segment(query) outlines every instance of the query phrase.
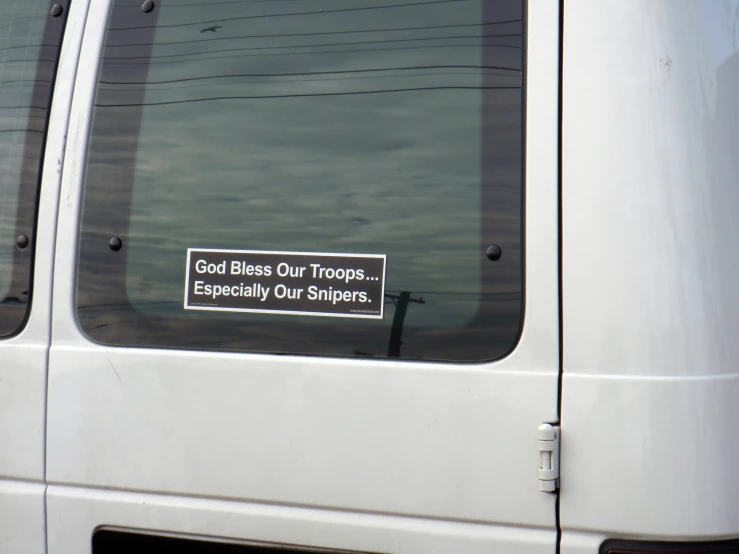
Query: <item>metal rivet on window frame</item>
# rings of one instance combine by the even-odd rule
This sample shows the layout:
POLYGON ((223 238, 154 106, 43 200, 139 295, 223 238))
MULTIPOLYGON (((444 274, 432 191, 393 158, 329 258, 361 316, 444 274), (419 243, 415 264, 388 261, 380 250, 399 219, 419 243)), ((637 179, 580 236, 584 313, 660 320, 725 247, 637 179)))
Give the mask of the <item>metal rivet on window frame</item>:
POLYGON ((59 4, 54 4, 51 9, 50 11, 50 15, 54 17, 56 17, 60 16, 63 12, 63 7, 59 4))
POLYGON ((141 6, 141 10, 146 13, 150 12, 154 9, 155 5, 153 1, 154 0, 145 0, 141 6))
POLYGON ((109 244, 110 249, 114 251, 115 252, 119 251, 122 247, 123 243, 121 239, 117 237, 114 237, 110 239, 109 244))
POLYGON ((487 248, 486 252, 486 256, 492 261, 497 261, 501 257, 502 253, 501 248, 497 245, 492 245, 487 248))

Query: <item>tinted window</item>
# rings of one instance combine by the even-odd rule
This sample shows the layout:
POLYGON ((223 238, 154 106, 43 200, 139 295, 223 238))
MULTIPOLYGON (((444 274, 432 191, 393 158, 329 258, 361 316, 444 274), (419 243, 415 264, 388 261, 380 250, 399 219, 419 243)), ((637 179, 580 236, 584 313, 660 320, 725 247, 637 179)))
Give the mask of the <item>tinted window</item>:
POLYGON ((99 79, 84 196, 77 301, 79 321, 89 337, 105 344, 456 361, 490 360, 507 354, 515 345, 522 319, 522 161, 523 1, 517 0, 291 0, 224 2, 159 1, 149 13, 130 0, 118 0, 112 10, 99 79), (231 313, 183 310, 187 248, 367 254, 387 256, 383 319, 360 319, 262 313, 231 313), (493 243, 501 248, 501 258, 492 262, 484 253, 493 243), (109 248, 110 239, 120 239, 123 248, 109 248))
POLYGON ((59 2, 62 11, 50 15, 52 4, 45 0, 0 0, 0 336, 8 336, 18 331, 23 325, 31 301, 31 281, 35 236, 36 205, 46 128, 61 38, 66 17, 67 2, 59 2))

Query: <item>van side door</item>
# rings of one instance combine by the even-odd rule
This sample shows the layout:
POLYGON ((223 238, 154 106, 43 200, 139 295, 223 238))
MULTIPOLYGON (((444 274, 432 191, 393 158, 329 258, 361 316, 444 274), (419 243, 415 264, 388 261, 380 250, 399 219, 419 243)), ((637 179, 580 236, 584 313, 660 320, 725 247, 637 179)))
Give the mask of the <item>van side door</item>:
MULTIPOLYGON (((101 529, 336 550, 397 553, 460 552, 554 553, 555 549, 555 495, 538 491, 537 426, 557 419, 559 361, 557 176, 558 2, 482 1, 345 2, 337 0, 254 2, 217 2, 101 0, 90 5, 71 117, 58 234, 48 408, 48 533, 50 554, 85 552, 101 529)), ((111 552, 98 541, 96 554, 111 552)))

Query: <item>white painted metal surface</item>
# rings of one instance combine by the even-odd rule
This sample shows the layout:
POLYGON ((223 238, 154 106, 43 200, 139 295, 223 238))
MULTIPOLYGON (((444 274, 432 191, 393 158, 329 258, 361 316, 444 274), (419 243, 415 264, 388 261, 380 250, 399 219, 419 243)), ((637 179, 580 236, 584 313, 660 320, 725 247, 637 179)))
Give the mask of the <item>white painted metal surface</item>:
POLYGON ((613 0, 602 2, 568 0, 565 4, 563 142, 563 244, 564 354, 561 522, 564 529, 562 553, 578 551, 567 547, 568 530, 581 529, 635 537, 716 539, 739 536, 739 480, 735 469, 739 454, 739 370, 738 226, 739 188, 739 3, 735 1, 613 0))
POLYGON ((44 554, 46 550, 45 492, 47 487, 41 482, 8 481, 0 480, 0 551, 11 553, 44 554))
POLYGON ((50 336, 51 298, 56 230, 55 223, 57 214, 61 176, 58 163, 62 161, 71 99, 86 9, 85 1, 79 1, 71 8, 60 58, 59 68, 47 135, 45 160, 43 166, 38 218, 41 224, 37 226, 32 301, 28 321, 21 333, 9 339, 0 339, 0 464, 0 476, 37 480, 44 480, 44 447, 46 384, 46 362, 50 336))
POLYGON ((51 485, 48 495, 49 512, 63 517, 49 517, 49 552, 79 553, 88 551, 95 521, 115 521, 122 527, 132 529, 186 529, 186 533, 203 537, 258 537, 264 541, 292 545, 320 544, 345 549, 362 548, 372 552, 422 552, 426 554, 476 554, 480 553, 503 554, 510 552, 529 554, 553 552, 552 531, 522 527, 511 527, 350 512, 209 499, 197 499, 172 496, 76 488, 51 485))
MULTIPOLYGON (((540 422, 556 420, 558 361, 557 236, 557 1, 532 2, 529 8, 527 143, 526 323, 516 352, 498 363, 467 366, 218 353, 200 353, 103 347, 89 342, 76 327, 72 292, 75 288, 76 240, 57 241, 52 349, 50 358, 47 475, 49 482, 49 553, 78 552, 98 524, 270 540, 286 535, 286 542, 363 550, 403 552, 554 552, 554 496, 538 492, 536 430, 540 422), (300 514, 294 526, 277 526, 278 517, 259 525, 269 511, 300 514), (110 488, 160 493, 112 493, 110 488), (205 497, 230 498, 236 502, 216 501, 205 497), (367 531, 350 533, 356 523, 367 531), (485 525, 453 523, 464 519, 485 525)), ((86 71, 77 77, 63 177, 58 235, 76 238, 87 141, 96 75, 86 71)), ((103 42, 108 2, 92 3, 80 63, 81 67, 96 68, 103 42)))
POLYGON ((602 533, 596 533, 582 532, 570 530, 563 530, 560 540, 560 554, 594 554, 598 552, 601 544, 610 537, 602 533))
POLYGON ((28 322, 22 332, 14 337, 0 341, 0 552, 45 553, 45 515, 44 502, 46 406, 47 364, 50 335, 52 281, 56 232, 56 221, 61 177, 57 161, 62 161, 71 99, 87 9, 85 0, 75 0, 68 16, 46 141, 46 150, 38 208, 38 220, 42 223, 37 226, 32 301, 28 322))
MULTIPOLYGON (((99 525, 379 552, 411 553, 554 552, 554 496, 538 492, 536 429, 542 421, 556 421, 558 335, 557 276, 557 1, 529 2, 526 237, 526 321, 522 340, 512 356, 492 364, 468 366, 107 348, 88 342, 77 328, 73 305, 80 198, 95 81, 109 2, 92 3, 86 30, 87 2, 75 0, 67 27, 48 140, 39 218, 33 307, 27 328, 17 337, 0 342, 0 552, 43 553, 63 554, 89 551, 91 534, 99 525), (44 443, 47 349, 52 332, 46 451, 44 443), (56 159, 62 156, 68 116, 70 137, 60 185, 56 159), (56 269, 51 330, 52 266, 56 269), (53 224, 60 204, 58 242, 53 224)), ((739 536, 738 433, 739 294, 734 291, 739 265, 736 225, 739 202, 739 1, 569 0, 565 4, 563 167, 563 234, 564 355, 561 488, 562 554, 594 553, 606 537, 712 540, 739 536)))

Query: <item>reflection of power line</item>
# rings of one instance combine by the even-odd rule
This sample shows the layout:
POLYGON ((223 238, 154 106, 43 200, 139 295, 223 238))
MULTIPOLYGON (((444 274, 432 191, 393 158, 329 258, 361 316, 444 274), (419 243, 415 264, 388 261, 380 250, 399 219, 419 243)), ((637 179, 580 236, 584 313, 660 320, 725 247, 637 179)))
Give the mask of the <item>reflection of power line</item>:
POLYGON ((47 47, 51 47, 55 48, 58 47, 58 44, 23 44, 21 45, 11 46, 0 48, 0 51, 5 51, 17 49, 40 48, 47 47))
MULTIPOLYGON (((439 65, 437 66, 416 66, 391 68, 378 68, 314 72, 264 73, 232 74, 226 74, 203 76, 169 80, 155 81, 110 81, 100 80, 98 84, 125 86, 134 85, 154 85, 217 79, 268 77, 318 76, 325 75, 339 75, 361 73, 429 70, 440 69, 474 69, 486 74, 486 70, 499 71, 508 71, 518 75, 522 70, 514 68, 501 66, 449 65, 439 65)), ((50 83, 42 86, 51 86, 51 80, 39 79, 23 79, 25 80, 6 81, 2 82, 3 88, 10 85, 21 86, 28 86, 32 83, 50 83)), ((413 77, 417 75, 445 75, 448 73, 412 73, 400 77, 413 77)), ((273 82, 290 82, 288 81, 269 81, 273 82)), ((497 74, 504 77, 506 74, 497 74)))
POLYGON ((475 48, 479 49, 490 48, 507 48, 521 50, 522 46, 515 45, 493 44, 449 44, 445 45, 439 45, 417 46, 390 48, 361 49, 347 50, 346 49, 314 52, 297 52, 266 54, 241 54, 237 55, 206 57, 195 60, 175 61, 158 61, 128 62, 116 63, 109 61, 104 62, 104 65, 109 66, 139 65, 146 64, 158 65, 163 64, 184 64, 208 60, 236 58, 255 57, 260 58, 271 57, 300 56, 311 55, 315 56, 327 54, 351 54, 363 52, 392 52, 404 50, 423 50, 443 48, 475 48))
MULTIPOLYGON (((436 73, 415 73, 411 75, 390 75, 359 77, 350 77, 315 79, 259 80, 238 81, 225 83, 208 83, 188 85, 179 84, 168 87, 159 87, 148 89, 147 87, 129 88, 120 88, 116 86, 109 87, 101 86, 100 88, 107 91, 124 92, 146 90, 157 92, 167 90, 178 90, 190 88, 213 87, 230 87, 237 85, 267 84, 271 85, 287 83, 309 83, 313 82, 326 83, 336 83, 348 81, 379 79, 408 79, 413 77, 442 76, 479 76, 480 72, 440 72, 436 73)), ((517 75, 502 74, 493 74, 502 77, 508 77, 521 78, 517 75)))
POLYGON ((482 27, 522 22, 521 18, 517 19, 485 23, 460 24, 429 26, 373 29, 330 31, 303 33, 288 33, 257 35, 244 35, 233 37, 222 37, 202 39, 194 39, 183 41, 134 43, 128 44, 108 44, 105 48, 123 48, 141 46, 163 46, 221 41, 229 40, 271 38, 284 38, 318 36, 352 34, 357 34, 410 31, 430 30, 465 27, 482 27))
MULTIPOLYGON (((271 3, 283 1, 295 2, 300 1, 313 1, 311 0, 240 0, 218 1, 212 1, 208 0, 208 7, 214 5, 237 4, 262 3, 269 2, 271 3)), ((176 7, 197 7, 202 8, 204 4, 200 3, 181 4, 183 3, 171 3, 167 2, 166 6, 167 8, 176 7)), ((129 8, 135 8, 140 9, 141 3, 138 3, 133 5, 121 5, 118 7, 129 8)))
POLYGON ((172 58, 178 58, 188 56, 195 56, 214 53, 218 53, 263 50, 274 50, 314 48, 376 44, 400 43, 439 40, 466 39, 501 38, 516 37, 521 37, 520 33, 515 34, 489 35, 471 35, 436 37, 421 37, 398 39, 347 42, 299 45, 275 46, 267 46, 236 48, 190 52, 184 53, 161 55, 127 57, 121 56, 106 56, 102 59, 109 60, 157 59, 172 58))
POLYGON ((49 80, 29 80, 25 81, 6 81, 2 82, 2 88, 17 87, 27 87, 31 88, 36 87, 44 87, 48 88, 52 86, 51 85, 49 80), (48 83, 46 84, 38 84, 40 83, 48 83))
MULTIPOLYGON (((49 108, 46 106, 0 106, 0 109, 5 110, 31 110, 29 109, 38 110, 46 110, 49 108)), ((23 115, 23 117, 28 117, 27 115, 23 115)))
POLYGON ((56 59, 49 60, 37 58, 20 58, 22 59, 6 60, 0 61, 0 64, 19 63, 24 63, 33 65, 39 63, 56 63, 56 59))
MULTIPOLYGON (((493 293, 473 292, 449 291, 414 291, 420 294, 424 294, 437 296, 438 295, 449 295, 458 296, 465 295, 481 297, 492 297, 504 299, 509 298, 516 298, 520 296, 520 292, 497 292, 493 293)), ((390 292, 393 292, 393 289, 385 289, 390 292)), ((399 290, 394 292, 400 292, 399 290)))
POLYGON ((443 69, 471 69, 484 70, 488 69, 520 72, 520 69, 500 66, 458 65, 435 65, 431 66, 415 66, 361 69, 311 72, 267 73, 231 74, 226 74, 192 77, 172 80, 150 81, 100 81, 101 84, 119 85, 117 84, 137 85, 167 84, 210 79, 231 78, 260 77, 282 77, 305 76, 332 75, 397 71, 418 70, 443 69))
POLYGON ((234 17, 211 20, 165 25, 138 26, 134 27, 116 28, 110 28, 109 31, 116 31, 133 30, 147 28, 176 28, 197 25, 205 25, 213 23, 219 23, 231 21, 283 17, 314 15, 324 15, 334 13, 353 12, 362 11, 424 6, 428 5, 464 2, 470 0, 432 0, 430 1, 412 3, 345 8, 330 10, 321 10, 306 12, 299 12, 255 15, 234 17))
POLYGON ((364 91, 338 92, 332 93, 296 94, 282 95, 238 96, 228 96, 208 98, 201 98, 182 100, 159 102, 124 104, 95 104, 100 108, 120 107, 157 106, 211 101, 230 100, 259 99, 270 99, 312 97, 345 96, 410 92, 438 90, 478 90, 501 89, 514 89, 519 90, 521 86, 479 87, 455 86, 444 86, 440 87, 419 87, 403 89, 395 89, 364 91))
POLYGON ((387 357, 396 358, 400 356, 400 351, 402 344, 402 332, 409 302, 423 304, 426 302, 423 298, 412 298, 410 291, 403 291, 396 295, 385 293, 385 298, 389 299, 395 306, 395 311, 392 324, 387 357))
MULTIPOLYGON (((150 46, 155 45, 159 47, 163 46, 187 44, 199 44, 209 42, 235 40, 269 38, 283 38, 317 36, 332 35, 398 32, 468 27, 474 27, 478 28, 488 26, 509 24, 521 22, 521 18, 511 20, 483 23, 460 24, 429 26, 375 29, 332 31, 301 33, 289 33, 258 35, 243 35, 231 37, 221 37, 202 39, 194 39, 182 41, 134 43, 126 44, 106 44, 106 48, 128 48, 140 46, 150 46)), ((34 47, 57 47, 57 44, 33 44, 31 45, 22 45, 0 48, 1 51, 34 47)), ((138 4, 135 8, 140 9, 138 4)))
POLYGON ((0 133, 10 133, 14 132, 33 133, 43 133, 45 132, 40 130, 26 129, 0 129, 0 133))

